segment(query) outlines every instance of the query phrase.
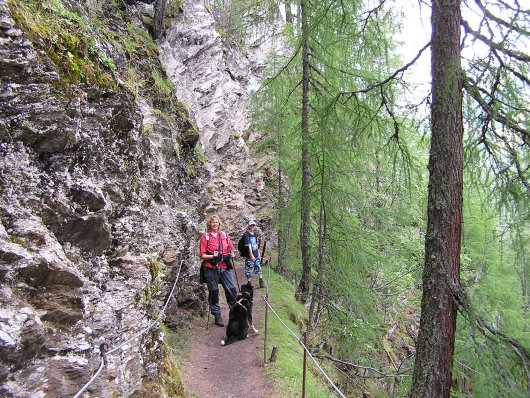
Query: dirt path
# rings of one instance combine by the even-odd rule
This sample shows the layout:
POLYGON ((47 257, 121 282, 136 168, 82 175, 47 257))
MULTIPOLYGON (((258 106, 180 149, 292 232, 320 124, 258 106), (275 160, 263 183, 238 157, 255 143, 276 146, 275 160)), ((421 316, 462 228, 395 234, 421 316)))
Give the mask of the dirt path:
MULTIPOLYGON (((262 298, 265 293, 265 289, 257 289, 258 281, 256 276, 252 282, 255 287, 254 292, 254 298, 253 317, 255 326, 259 330, 259 334, 251 333, 247 339, 225 346, 220 345, 221 340, 225 338, 225 328, 213 325, 213 318, 210 314, 210 325, 206 331, 206 320, 192 329, 189 349, 190 356, 181 361, 182 371, 182 377, 187 397, 214 398, 230 398, 234 397, 257 398, 272 397, 272 383, 267 382, 263 366, 263 338, 265 305, 262 298)), ((226 324, 228 320, 228 311, 222 286, 219 286, 223 320, 226 324)), ((236 266, 239 283, 246 283, 243 266, 236 266)))

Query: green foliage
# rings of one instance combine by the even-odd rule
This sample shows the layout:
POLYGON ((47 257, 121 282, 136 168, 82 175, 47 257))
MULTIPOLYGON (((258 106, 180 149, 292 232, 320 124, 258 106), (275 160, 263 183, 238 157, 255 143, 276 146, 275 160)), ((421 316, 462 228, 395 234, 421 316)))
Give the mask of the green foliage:
POLYGON ((24 243, 24 241, 18 237, 13 235, 9 235, 9 238, 11 242, 21 246, 26 249, 29 247, 24 243))
POLYGON ((162 323, 162 331, 164 335, 164 340, 168 347, 171 351, 171 354, 179 354, 178 355, 182 354, 181 350, 185 349, 189 342, 187 340, 185 334, 178 330, 173 329, 169 327, 162 323))
POLYGON ((225 53, 232 47, 237 47, 245 54, 245 38, 249 30, 266 20, 271 21, 278 21, 280 17, 279 8, 277 2, 269 0, 265 1, 245 0, 218 1, 214 0, 205 2, 204 6, 209 13, 214 17, 219 35, 223 43, 225 53))
POLYGON ((189 121, 191 125, 194 125, 193 121, 187 117, 189 117, 189 109, 186 103, 181 101, 174 101, 173 105, 173 109, 177 114, 183 118, 188 118, 189 121))
POLYGON ((202 149, 199 145, 198 145, 194 147, 194 152, 197 158, 201 163, 206 164, 207 162, 206 156, 205 155, 202 149))
POLYGON ((89 14, 82 16, 70 10, 59 0, 54 0, 47 2, 36 2, 28 0, 8 2, 16 22, 30 37, 35 47, 43 49, 56 66, 60 77, 59 85, 86 83, 117 89, 116 81, 120 78, 120 84, 131 92, 136 98, 143 96, 152 99, 157 105, 169 109, 175 103, 172 86, 161 67, 158 57, 158 49, 149 33, 130 24, 126 24, 129 35, 119 34, 112 31, 97 17, 98 9, 91 9, 89 14), (115 60, 108 56, 100 43, 106 43, 106 47, 112 46, 117 55, 128 59, 118 71, 115 60))
MULTIPOLYGON (((425 151, 413 151, 418 141, 411 123, 405 117, 399 125, 399 135, 395 130, 396 120, 380 111, 381 91, 369 92, 344 101, 341 93, 363 88, 383 78, 388 68, 390 43, 382 44, 381 36, 392 32, 390 15, 382 13, 380 19, 361 21, 362 7, 358 2, 343 2, 340 6, 326 2, 310 4, 309 46, 311 50, 310 103, 309 139, 311 170, 310 191, 313 235, 311 239, 315 306, 313 317, 315 338, 341 358, 355 358, 356 363, 381 369, 381 359, 386 354, 380 342, 387 328, 386 323, 406 309, 401 301, 395 300, 398 294, 413 298, 419 281, 422 258, 424 220, 422 214, 426 181, 422 167, 426 162, 425 151)), ((268 133, 269 139, 262 142, 259 151, 276 154, 275 164, 283 175, 285 197, 279 198, 278 229, 287 246, 284 266, 288 275, 300 276, 299 246, 301 191, 300 78, 300 53, 288 58, 277 57, 273 60, 271 76, 257 96, 255 117, 260 129, 268 133)), ((293 32, 293 52, 301 47, 298 26, 293 32)), ((392 99, 393 87, 384 87, 385 98, 398 110, 392 99)))
POLYGON ((47 2, 38 2, 26 0, 15 1, 11 0, 8 4, 18 26, 28 34, 33 43, 34 47, 43 49, 56 66, 63 84, 89 83, 112 87, 116 86, 111 72, 115 67, 114 61, 105 54, 102 50, 97 47, 97 41, 91 33, 91 26, 80 15, 67 9, 60 0, 54 0, 47 2))
MULTIPOLYGON (((528 78, 528 40, 530 29, 530 16, 526 13, 521 15, 519 10, 502 1, 492 1, 475 8, 475 3, 464 3, 463 12, 469 7, 478 18, 473 21, 468 20, 463 39, 462 54, 477 54, 465 62, 465 116, 467 143, 467 152, 473 152, 473 170, 469 172, 472 178, 482 179, 491 178, 490 193, 498 198, 496 205, 515 212, 530 208, 529 182, 530 178, 529 134, 530 128, 530 82, 528 78), (477 35, 486 39, 486 47, 474 49, 477 35), (488 23, 478 23, 482 19, 488 23)), ((525 220, 528 221, 528 211, 523 211, 525 220)))
POLYGON ((162 95, 162 99, 169 102, 172 98, 173 88, 170 82, 157 71, 153 70, 151 73, 151 77, 153 78, 155 86, 160 94, 162 95))
MULTIPOLYGON (((464 213, 465 223, 462 250, 462 285, 466 287, 474 312, 459 318, 455 351, 455 362, 454 373, 459 393, 471 393, 475 396, 521 397, 526 396, 526 374, 521 359, 505 341, 486 331, 473 321, 475 313, 479 314, 496 330, 518 340, 523 346, 530 347, 530 338, 526 332, 528 324, 528 314, 524 312, 529 298, 523 294, 529 276, 528 263, 520 262, 520 258, 525 258, 525 251, 528 246, 520 246, 525 240, 516 230, 506 230, 503 234, 499 234, 501 223, 494 207, 486 206, 482 195, 489 190, 488 184, 474 185, 476 181, 466 190, 464 213)), ((528 227, 522 227, 518 230, 528 232, 528 227)), ((474 169, 467 172, 474 173, 474 169)))
MULTIPOLYGON (((127 48, 130 50, 137 49, 135 50, 140 50, 140 54, 129 53, 129 57, 146 55, 150 58, 158 56, 158 48, 155 43, 153 39, 147 31, 140 29, 129 23, 127 26, 128 31, 131 35, 133 40, 136 44, 131 46, 130 40, 127 48)), ((126 42, 131 39, 124 39, 126 42)))
MULTIPOLYGON (((391 38, 394 31, 392 12, 381 11, 366 13, 361 2, 307 2, 309 27, 303 36, 298 15, 286 31, 291 40, 291 52, 271 59, 270 77, 256 96, 255 118, 258 128, 269 136, 257 146, 260 151, 275 155, 274 166, 280 174, 277 216, 278 235, 286 247, 281 270, 296 281, 301 272, 299 226, 301 193, 301 47, 305 40, 310 47, 310 139, 305 138, 311 153, 311 179, 310 183, 313 279, 316 317, 315 335, 338 356, 364 360, 363 364, 380 368, 388 355, 401 360, 407 355, 399 349, 414 342, 401 331, 401 343, 391 342, 384 355, 380 341, 391 325, 413 327, 419 311, 425 223, 428 139, 429 126, 398 105, 404 99, 397 79, 375 90, 363 90, 391 74, 397 63, 391 38)), ((479 85, 486 104, 495 104, 488 116, 473 102, 466 103, 466 194, 461 278, 474 310, 497 330, 517 339, 528 348, 529 312, 528 283, 530 276, 527 249, 530 235, 527 224, 530 197, 528 193, 528 114, 527 65, 521 57, 493 54, 468 65, 474 79, 479 85), (511 123, 508 130, 499 124, 500 117, 511 123)), ((473 393, 477 396, 516 396, 527 391, 525 364, 505 341, 483 331, 481 337, 476 324, 466 319, 459 324, 456 357, 462 363, 455 366, 455 394, 473 393), (463 373, 467 379, 467 388, 460 385, 463 373), (471 349, 476 355, 465 355, 471 349)), ((392 389, 394 396, 404 395, 408 384, 373 381, 370 390, 383 396, 392 389)), ((527 16, 512 17, 516 24, 506 31, 506 37, 526 36, 527 16)))
POLYGON ((142 392, 140 393, 140 397, 163 397, 186 398, 186 396, 179 369, 175 359, 170 353, 171 347, 166 344, 163 347, 162 359, 160 372, 155 379, 145 378, 142 383, 142 392))
POLYGON ((158 57, 158 47, 147 31, 139 29, 128 22, 127 27, 130 37, 121 37, 122 41, 134 73, 132 73, 130 68, 125 85, 132 88, 135 93, 139 93, 153 100, 156 106, 162 106, 168 109, 172 108, 177 101, 174 98, 172 84, 169 82, 165 73, 162 69, 158 57))
MULTIPOLYGON (((322 340, 333 344, 346 358, 363 358, 374 366, 381 362, 380 349, 376 343, 377 333, 385 330, 385 323, 410 310, 411 305, 419 309, 419 295, 416 289, 421 279, 426 182, 425 169, 427 150, 414 122, 403 118, 396 136, 394 120, 377 113, 378 97, 367 93, 346 106, 332 97, 334 82, 342 89, 368 86, 383 77, 366 65, 384 65, 375 58, 382 50, 378 34, 382 25, 369 24, 362 37, 348 32, 351 37, 362 40, 361 48, 342 52, 333 40, 327 43, 323 25, 312 26, 310 39, 318 37, 317 43, 310 42, 312 59, 319 59, 319 73, 311 76, 314 89, 311 95, 311 150, 313 231, 319 231, 321 210, 326 214, 324 244, 315 235, 312 241, 314 262, 323 252, 324 268, 320 293, 330 302, 340 302, 340 306, 325 305, 328 316, 318 331, 322 340), (361 70, 351 70, 349 80, 338 75, 348 67, 338 63, 342 60, 365 66, 361 70), (380 323, 371 311, 375 298, 384 317, 380 323), (357 330, 358 324, 371 326, 357 330), (396 300, 398 294, 407 301, 396 300), (369 285, 374 291, 367 294, 369 285), (354 53, 354 61, 348 56, 354 53)), ((528 281, 528 261, 524 259, 524 237, 529 233, 509 234, 509 244, 518 250, 502 250, 498 235, 500 222, 492 205, 487 211, 476 203, 466 210, 461 283, 470 290, 477 310, 504 332, 525 342, 524 329, 529 317, 523 312, 526 305, 521 289, 528 281)), ((262 143, 260 149, 277 155, 276 164, 285 178, 286 197, 278 214, 278 226, 287 242, 287 253, 297 253, 299 227, 293 220, 298 218, 300 194, 299 82, 300 62, 296 55, 287 61, 277 59, 271 78, 260 93, 256 115, 261 130, 269 132, 270 138, 262 143)), ((484 389, 489 378, 491 385, 476 396, 510 395, 513 391, 502 386, 510 380, 520 383, 520 391, 525 391, 523 370, 515 354, 495 354, 502 364, 494 364, 494 352, 502 348, 498 341, 490 352, 489 360, 482 360, 484 389), (515 369, 509 376, 503 367, 515 369), (491 386, 493 378, 498 385, 491 386), (498 376, 490 378, 492 371, 498 376)), ((470 145, 467 152, 468 176, 480 186, 489 186, 482 194, 482 200, 497 189, 497 183, 487 174, 489 158, 470 145)), ((504 187, 512 199, 506 209, 519 211, 521 215, 511 212, 516 226, 520 216, 527 217, 528 199, 522 185, 512 177, 504 187)), ((299 257, 287 258, 288 273, 297 275, 300 271, 299 257)), ((315 6, 310 21, 339 20, 320 13, 315 6)), ((457 352, 465 353, 469 348, 469 337, 457 341, 457 352)), ((498 157, 499 165, 509 166, 511 155, 498 157)), ((512 148, 523 148, 514 137, 512 148)), ((334 36, 339 40, 341 31, 334 30, 334 36)), ((479 392, 478 377, 473 388, 479 392)), ((467 360, 466 369, 475 367, 467 360)), ((479 128, 471 128, 474 133, 481 133, 479 128)))
POLYGON ((129 66, 126 71, 124 85, 128 90, 128 91, 132 93, 137 100, 140 93, 141 93, 145 82, 142 78, 138 73, 136 69, 129 66))
MULTIPOLYGON (((269 350, 274 346, 280 348, 276 361, 267 365, 266 369, 269 379, 275 380, 274 388, 275 388, 274 396, 291 397, 299 397, 302 390, 302 378, 303 350, 299 344, 274 315, 269 311, 268 319, 267 346, 269 350)), ((293 319, 304 318, 307 314, 303 306, 294 300, 294 287, 276 273, 271 272, 270 279, 269 301, 277 314, 287 326, 298 338, 302 338, 302 333, 293 319)), ((306 397, 313 397, 318 398, 334 396, 331 391, 327 388, 325 380, 314 366, 309 358, 306 386, 306 397)))

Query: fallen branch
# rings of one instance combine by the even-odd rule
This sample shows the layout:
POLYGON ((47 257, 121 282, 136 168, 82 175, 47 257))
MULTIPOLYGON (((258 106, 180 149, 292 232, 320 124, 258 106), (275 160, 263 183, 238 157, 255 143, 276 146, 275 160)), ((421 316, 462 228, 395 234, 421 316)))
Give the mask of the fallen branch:
POLYGON ((339 363, 342 365, 347 366, 352 368, 365 370, 377 373, 380 376, 368 376, 357 374, 358 377, 367 378, 385 378, 410 377, 411 375, 405 373, 413 369, 410 368, 406 369, 395 374, 386 373, 374 368, 368 367, 347 362, 331 357, 327 355, 317 354, 311 354, 315 357, 321 359, 327 359, 333 362, 339 363))

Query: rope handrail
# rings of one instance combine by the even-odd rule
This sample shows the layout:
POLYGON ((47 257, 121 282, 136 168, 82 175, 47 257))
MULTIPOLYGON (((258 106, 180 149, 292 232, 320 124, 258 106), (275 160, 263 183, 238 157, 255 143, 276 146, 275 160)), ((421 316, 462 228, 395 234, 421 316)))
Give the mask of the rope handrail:
POLYGON ((297 337, 279 316, 274 310, 270 304, 267 299, 267 294, 263 299, 269 309, 271 310, 281 323, 298 342, 302 346, 304 350, 309 356, 318 369, 341 398, 346 398, 343 394, 333 382, 316 361, 313 356, 300 338, 297 337))
POLYGON ((105 353, 102 347, 101 350, 102 350, 101 357, 101 362, 99 368, 93 376, 73 398, 78 398, 93 382, 97 377, 103 368, 106 364, 106 355, 112 354, 112 353, 117 351, 132 341, 136 339, 148 331, 159 322, 163 315, 167 307, 172 296, 178 281, 181 270, 182 265, 184 261, 183 259, 179 264, 179 268, 173 286, 164 306, 161 311, 159 315, 149 326, 145 328, 141 331, 118 346, 109 351, 105 353))

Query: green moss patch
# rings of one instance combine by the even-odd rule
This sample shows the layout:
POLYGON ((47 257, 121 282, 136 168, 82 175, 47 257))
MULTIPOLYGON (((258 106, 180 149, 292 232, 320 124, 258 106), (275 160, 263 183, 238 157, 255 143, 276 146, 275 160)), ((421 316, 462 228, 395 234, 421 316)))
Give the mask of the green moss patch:
POLYGON ((90 32, 90 26, 80 15, 67 9, 60 0, 53 0, 46 2, 38 2, 26 0, 10 0, 8 4, 17 26, 27 33, 35 48, 44 50, 47 56, 55 64, 62 83, 68 84, 87 83, 108 87, 115 86, 112 70, 115 68, 114 61, 98 48, 96 39, 90 32))

